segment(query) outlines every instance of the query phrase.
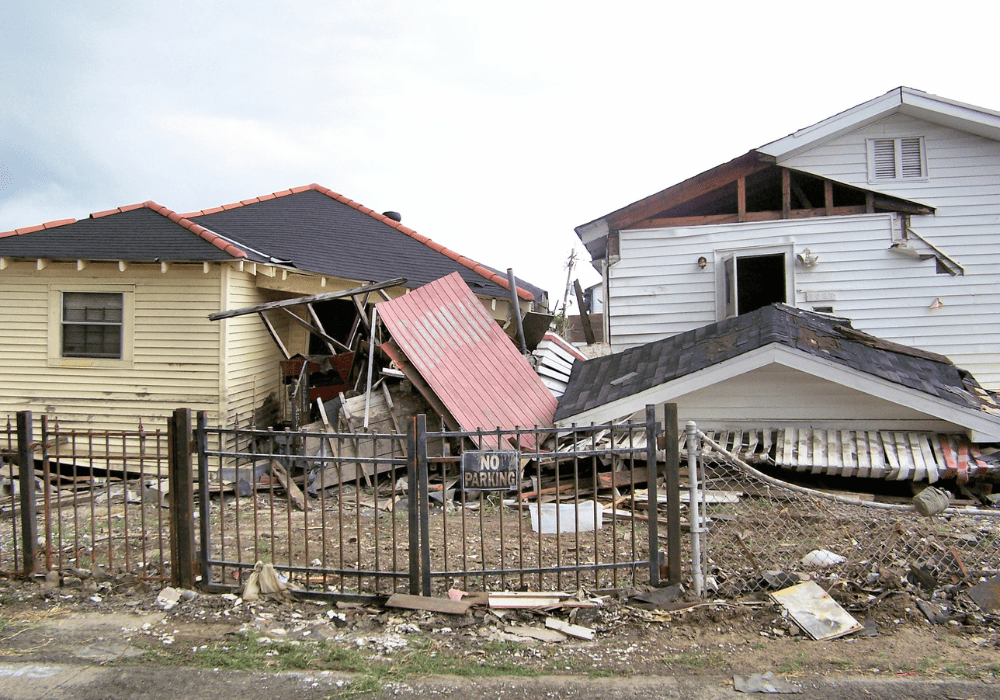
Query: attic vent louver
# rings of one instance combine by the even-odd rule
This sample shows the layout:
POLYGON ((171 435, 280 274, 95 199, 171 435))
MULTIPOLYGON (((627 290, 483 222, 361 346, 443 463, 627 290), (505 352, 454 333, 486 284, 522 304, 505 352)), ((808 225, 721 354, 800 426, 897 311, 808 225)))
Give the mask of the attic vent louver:
POLYGON ((923 137, 901 137, 868 139, 869 182, 914 180, 927 177, 926 160, 923 137))

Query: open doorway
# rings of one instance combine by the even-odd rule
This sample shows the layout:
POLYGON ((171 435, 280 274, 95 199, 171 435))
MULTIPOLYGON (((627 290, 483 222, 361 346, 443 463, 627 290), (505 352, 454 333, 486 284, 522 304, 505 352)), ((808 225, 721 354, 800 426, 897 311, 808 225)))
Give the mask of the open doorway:
POLYGON ((788 290, 787 261, 785 253, 773 253, 752 255, 733 252, 722 258, 723 278, 723 317, 728 318, 748 313, 774 303, 788 303, 788 290))

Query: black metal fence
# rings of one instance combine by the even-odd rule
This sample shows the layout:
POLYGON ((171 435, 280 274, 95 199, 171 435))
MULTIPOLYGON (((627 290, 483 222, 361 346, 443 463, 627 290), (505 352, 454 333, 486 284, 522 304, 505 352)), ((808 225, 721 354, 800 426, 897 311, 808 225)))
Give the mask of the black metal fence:
MULTIPOLYGON (((666 555, 657 544, 659 519, 637 512, 658 502, 657 436, 662 432, 649 409, 646 422, 542 430, 428 431, 424 416, 413 417, 405 434, 282 431, 207 426, 200 415, 197 435, 201 518, 200 559, 204 586, 231 587, 258 561, 270 562, 300 590, 343 596, 389 595, 399 591, 433 596, 453 587, 486 590, 584 588, 598 590, 658 581, 666 555), (478 482, 462 480, 464 456, 513 452, 516 475, 493 491, 478 482), (640 504, 638 485, 646 484, 640 504)), ((674 556, 679 557, 679 516, 674 556)))
POLYGON ((0 572, 30 575, 38 570, 59 571, 105 569, 109 572, 129 572, 142 579, 167 580, 171 578, 169 525, 167 433, 160 430, 102 431, 63 429, 46 415, 34 421, 31 412, 19 412, 14 426, 9 419, 0 433, 0 459, 2 463, 0 506, 0 572))

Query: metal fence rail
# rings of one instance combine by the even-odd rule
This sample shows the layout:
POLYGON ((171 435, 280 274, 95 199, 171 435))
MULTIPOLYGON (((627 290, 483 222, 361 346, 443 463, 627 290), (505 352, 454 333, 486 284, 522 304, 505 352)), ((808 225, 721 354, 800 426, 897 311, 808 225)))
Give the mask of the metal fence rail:
POLYGON ((1000 513, 952 508, 937 517, 922 517, 909 506, 878 503, 833 496, 790 485, 784 485, 754 469, 735 456, 738 446, 726 444, 721 435, 699 433, 697 477, 701 488, 697 507, 703 516, 701 569, 707 581, 718 583, 720 594, 732 598, 752 591, 766 590, 788 580, 774 574, 818 573, 872 588, 906 577, 929 586, 978 581, 980 577, 996 575, 1000 566, 1000 513))

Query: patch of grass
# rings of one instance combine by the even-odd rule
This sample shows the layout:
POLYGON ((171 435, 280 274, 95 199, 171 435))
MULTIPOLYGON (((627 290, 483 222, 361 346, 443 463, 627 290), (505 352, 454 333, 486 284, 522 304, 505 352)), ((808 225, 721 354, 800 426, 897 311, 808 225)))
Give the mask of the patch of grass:
POLYGON ((794 655, 781 659, 775 667, 776 673, 787 674, 796 673, 802 671, 806 666, 809 659, 807 655, 800 652, 794 655))
POLYGON ((694 651, 690 652, 666 656, 662 659, 666 665, 679 665, 694 668, 698 668, 708 666, 719 666, 724 665, 725 657, 718 651, 694 651))
POLYGON ((588 678, 594 679, 599 678, 605 678, 626 677, 632 675, 628 670, 617 671, 613 671, 600 669, 596 669, 588 672, 588 678))

